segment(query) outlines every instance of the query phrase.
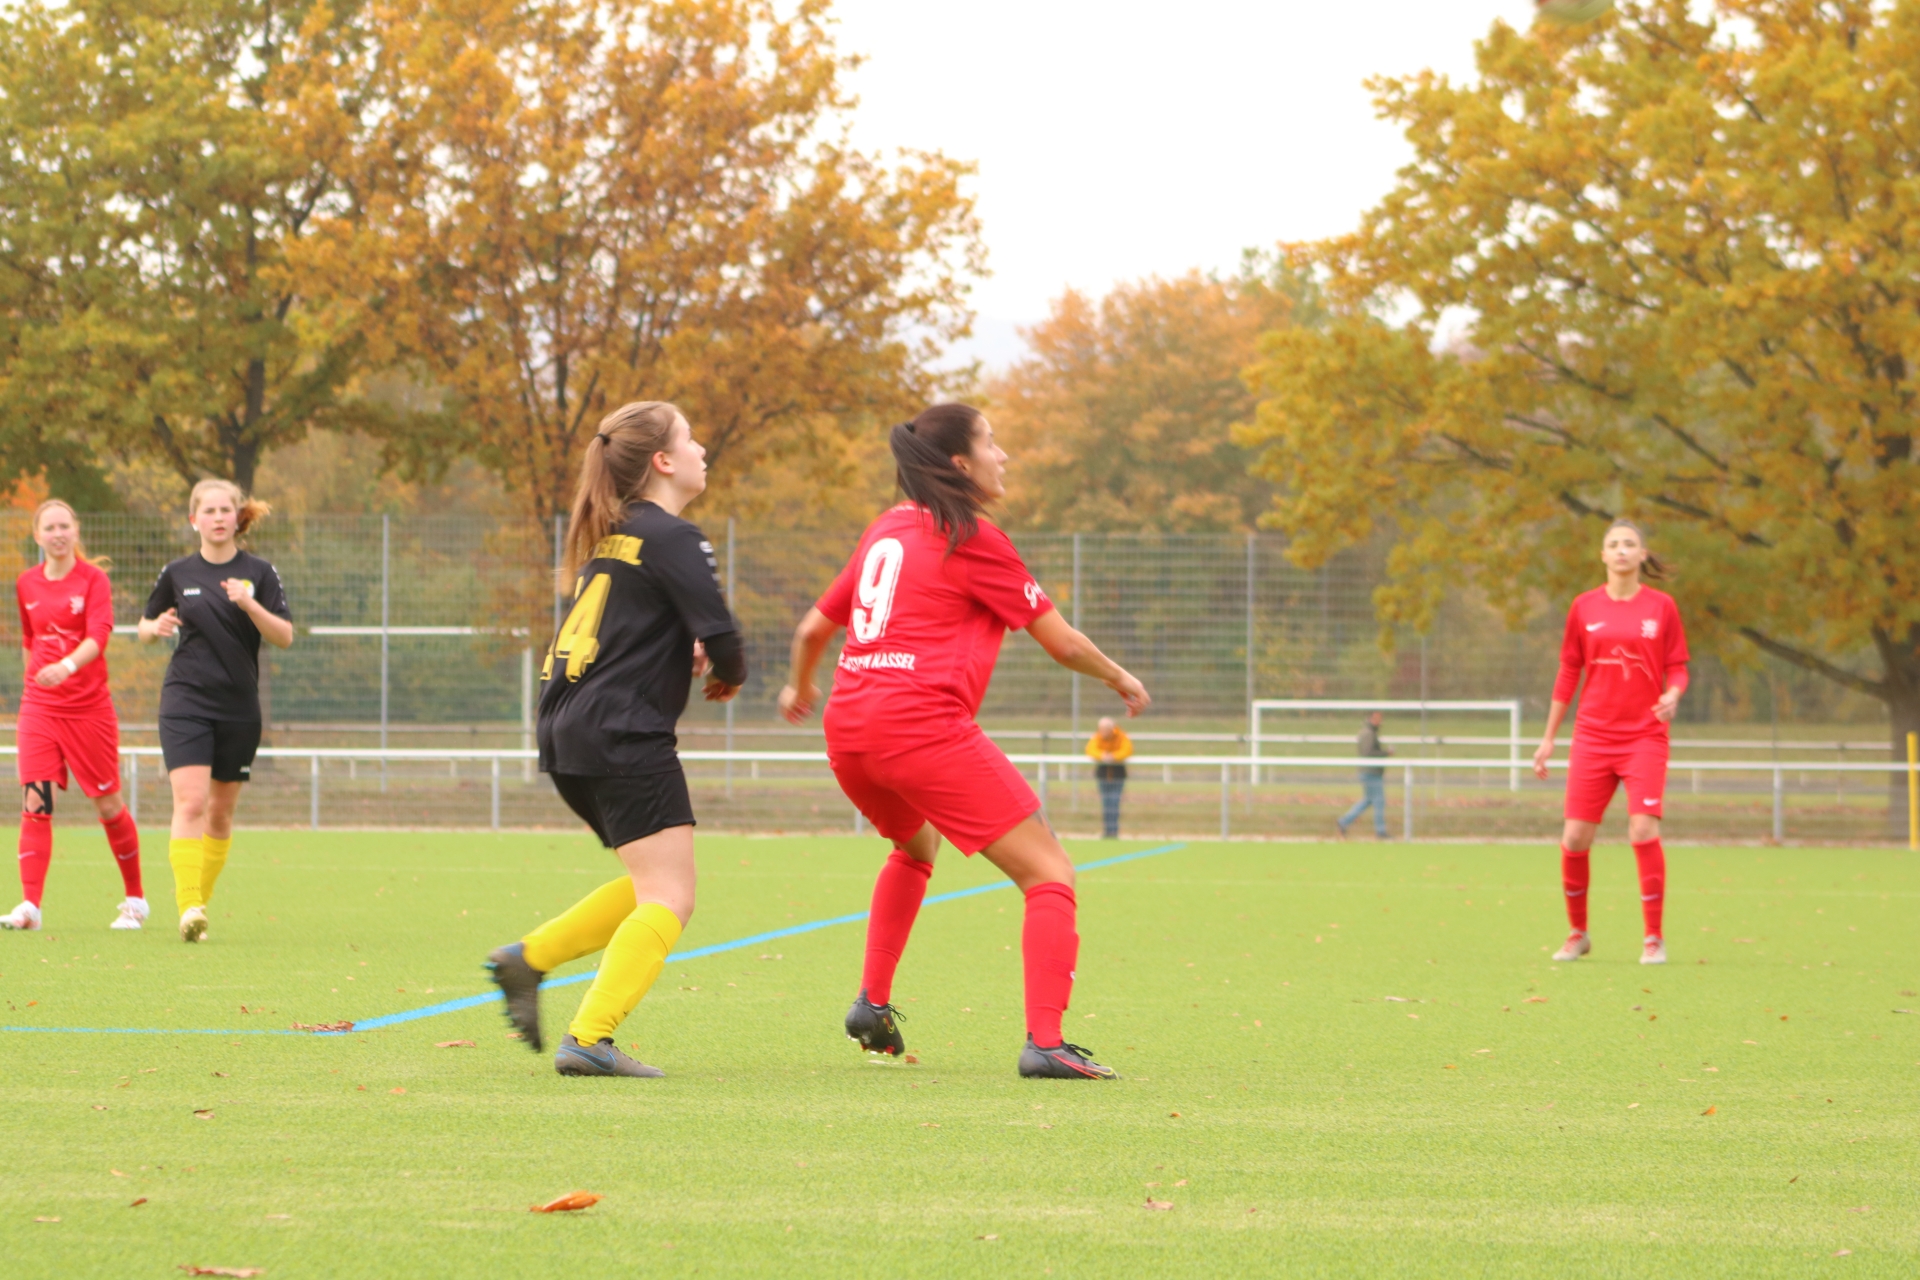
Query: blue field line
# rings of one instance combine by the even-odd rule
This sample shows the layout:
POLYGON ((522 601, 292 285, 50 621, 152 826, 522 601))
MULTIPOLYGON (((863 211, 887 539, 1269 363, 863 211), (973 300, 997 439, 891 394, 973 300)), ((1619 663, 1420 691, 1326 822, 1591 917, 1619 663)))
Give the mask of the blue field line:
MULTIPOLYGON (((187 1030, 144 1028, 0 1027, 0 1031, 34 1031, 80 1033, 217 1035, 260 1034, 340 1036, 389 1027, 500 1001, 500 992, 491 991, 355 1022, 352 1032, 327 1032, 187 1030)), ((671 954, 667 959, 668 964, 687 962, 837 926, 867 920, 869 912, 861 912, 818 920, 671 954)), ((1076 872, 1086 872, 1180 850, 1187 846, 1183 841, 1135 852, 1107 857, 1076 866, 1076 872)), ((1003 880, 925 897, 923 907, 1014 887, 1011 882, 1003 880)), ((578 984, 592 979, 597 971, 589 971, 542 983, 542 989, 578 984)))

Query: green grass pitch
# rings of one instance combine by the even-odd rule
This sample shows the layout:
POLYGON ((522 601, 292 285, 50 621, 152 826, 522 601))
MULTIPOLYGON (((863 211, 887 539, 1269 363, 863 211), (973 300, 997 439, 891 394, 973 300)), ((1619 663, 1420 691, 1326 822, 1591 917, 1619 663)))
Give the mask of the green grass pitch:
MULTIPOLYGON (((669 968, 620 1037, 671 1074, 663 1081, 566 1080, 514 1041, 493 1005, 349 1036, 0 1033, 7 1122, 0 1216, 9 1276, 174 1276, 181 1265, 264 1268, 265 1277, 554 1275, 575 1267, 647 1275, 909 1276, 1910 1276, 1920 1270, 1919 1019, 1912 933, 1920 860, 1896 851, 1674 848, 1670 853, 1669 967, 1641 968, 1631 855, 1610 844, 1596 853, 1594 958, 1556 967, 1546 955, 1563 934, 1552 846, 1193 844, 1081 878, 1081 971, 1068 1031, 1125 1074, 1115 1085, 1020 1081, 1019 896, 1008 889, 926 908, 896 988, 915 1064, 871 1065, 838 1026, 857 983, 863 926, 847 924, 669 968), (584 1214, 530 1215, 527 1206, 579 1188, 606 1198, 584 1214)), ((162 917, 142 934, 107 931, 118 887, 99 837, 61 831, 43 933, 0 936, 7 1025, 263 1030, 401 1011, 485 990, 480 958, 615 872, 610 855, 574 835, 241 833, 215 905, 209 943, 184 947, 162 917)), ((864 909, 880 843, 846 838, 701 837, 701 906, 681 946, 687 949, 864 909)), ((992 869, 947 850, 932 892, 988 882, 992 869)), ((170 896, 159 831, 148 832, 152 900, 170 896)), ((546 1027, 557 1037, 584 987, 549 994, 546 1027)), ((1157 842, 1075 845, 1080 861, 1157 842)))

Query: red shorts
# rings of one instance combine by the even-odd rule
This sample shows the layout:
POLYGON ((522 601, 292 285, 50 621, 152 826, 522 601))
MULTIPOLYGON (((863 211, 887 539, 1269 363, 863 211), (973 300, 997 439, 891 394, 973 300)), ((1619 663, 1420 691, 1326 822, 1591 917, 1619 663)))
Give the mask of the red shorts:
POLYGON ((1631 813, 1661 818, 1670 744, 1662 738, 1619 745, 1587 745, 1576 739, 1570 750, 1564 816, 1569 820, 1600 823, 1618 785, 1624 783, 1631 813))
POLYGON ((968 856, 996 842, 1041 807, 1023 776, 977 725, 967 721, 952 737, 891 752, 838 752, 829 741, 829 762, 844 793, 882 836, 901 846, 928 824, 968 856))
POLYGON ((16 734, 19 777, 22 783, 54 781, 64 791, 70 771, 82 793, 90 797, 113 793, 119 789, 119 745, 117 717, 111 713, 83 718, 62 718, 26 711, 18 717, 16 734))

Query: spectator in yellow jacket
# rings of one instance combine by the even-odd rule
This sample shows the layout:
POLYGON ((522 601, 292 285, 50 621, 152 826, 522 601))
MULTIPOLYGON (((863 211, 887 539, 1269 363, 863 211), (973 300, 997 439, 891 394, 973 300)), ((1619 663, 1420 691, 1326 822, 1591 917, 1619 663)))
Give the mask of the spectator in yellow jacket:
POLYGON ((1101 800, 1104 839, 1118 838, 1120 804, 1127 774, 1125 762, 1133 753, 1133 745, 1127 733, 1110 718, 1102 717, 1098 723, 1097 730, 1086 745, 1086 753, 1095 763, 1095 777, 1101 800))

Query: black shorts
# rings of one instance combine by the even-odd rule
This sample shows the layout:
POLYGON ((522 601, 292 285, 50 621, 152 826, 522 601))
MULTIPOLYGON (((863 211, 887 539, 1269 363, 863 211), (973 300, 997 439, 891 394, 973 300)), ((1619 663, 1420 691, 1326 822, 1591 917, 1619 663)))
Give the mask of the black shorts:
POLYGON ((262 732, 261 721, 210 720, 196 717, 160 716, 158 730, 165 766, 169 770, 192 766, 211 766, 211 779, 222 782, 248 782, 262 732))
POLYGON ((562 799, 588 824, 607 848, 616 848, 675 826, 694 825, 695 821, 683 771, 677 767, 669 771, 636 776, 592 776, 556 773, 549 775, 562 799))

